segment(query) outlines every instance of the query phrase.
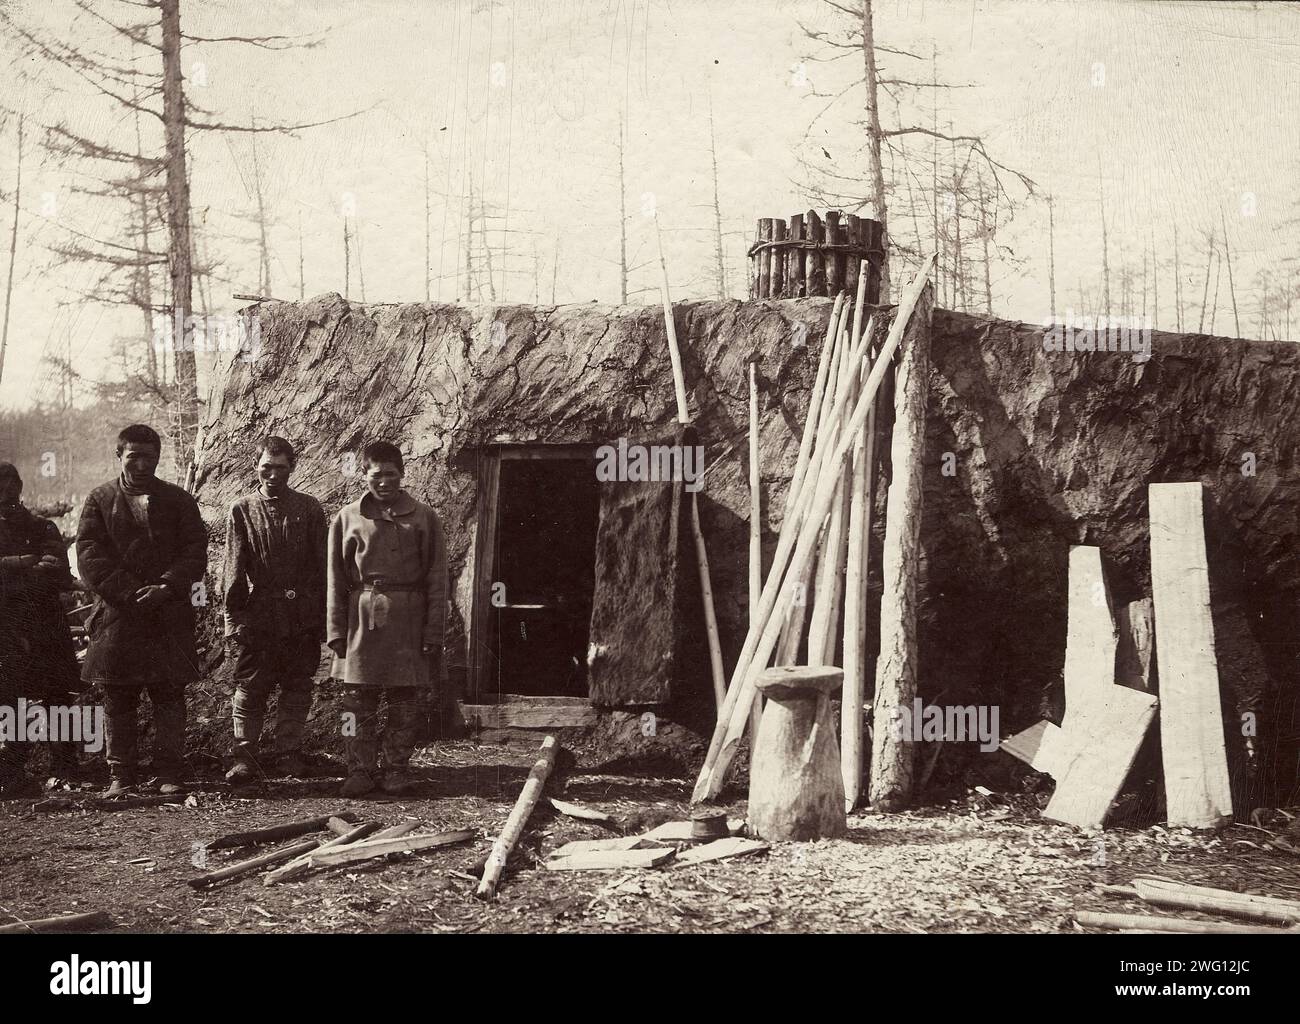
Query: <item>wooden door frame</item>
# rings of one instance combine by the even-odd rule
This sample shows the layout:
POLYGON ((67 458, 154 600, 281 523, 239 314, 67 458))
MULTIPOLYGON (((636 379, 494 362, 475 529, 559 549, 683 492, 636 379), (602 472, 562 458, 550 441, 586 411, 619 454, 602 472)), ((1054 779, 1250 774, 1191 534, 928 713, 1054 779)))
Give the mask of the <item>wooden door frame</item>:
POLYGON ((484 694, 493 692, 491 674, 493 665, 487 632, 491 611, 491 590, 495 571, 499 526, 500 472, 502 462, 530 460, 595 460, 597 443, 559 444, 502 442, 485 445, 479 451, 476 500, 477 508, 468 653, 468 696, 475 703, 482 702, 484 694))

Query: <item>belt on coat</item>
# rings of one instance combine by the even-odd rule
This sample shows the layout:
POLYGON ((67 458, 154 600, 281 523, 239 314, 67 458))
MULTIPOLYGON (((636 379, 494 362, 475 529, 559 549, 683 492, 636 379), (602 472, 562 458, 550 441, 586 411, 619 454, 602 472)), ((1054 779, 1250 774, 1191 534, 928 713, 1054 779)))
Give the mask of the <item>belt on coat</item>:
POLYGON ((254 588, 254 594, 260 596, 267 593, 273 597, 282 597, 291 601, 295 600, 304 593, 292 588, 285 588, 278 586, 265 586, 254 588))
POLYGON ((362 591, 379 592, 403 592, 424 593, 427 588, 425 584, 391 584, 380 581, 366 581, 354 588, 362 591))

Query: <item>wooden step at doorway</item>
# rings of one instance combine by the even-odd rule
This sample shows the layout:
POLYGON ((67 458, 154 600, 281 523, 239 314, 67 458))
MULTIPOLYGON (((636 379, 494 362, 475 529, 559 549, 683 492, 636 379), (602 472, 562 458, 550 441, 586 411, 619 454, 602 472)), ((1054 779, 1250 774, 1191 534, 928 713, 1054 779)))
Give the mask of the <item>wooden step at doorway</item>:
POLYGON ((596 724, 597 714, 590 701, 582 698, 550 697, 527 697, 516 695, 503 695, 500 702, 484 704, 461 704, 461 710, 467 725, 471 731, 491 729, 518 729, 541 730, 560 728, 586 728, 596 724))

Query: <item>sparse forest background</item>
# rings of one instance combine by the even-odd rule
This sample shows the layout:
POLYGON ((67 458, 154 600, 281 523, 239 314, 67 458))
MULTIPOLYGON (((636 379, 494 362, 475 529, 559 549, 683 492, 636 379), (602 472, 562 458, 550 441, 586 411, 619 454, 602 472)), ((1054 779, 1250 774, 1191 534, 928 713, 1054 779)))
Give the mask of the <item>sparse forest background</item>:
POLYGON ((383 19, 323 0, 288 8, 188 0, 35 0, 0 6, 0 50, 7 80, 0 103, 1 457, 19 463, 34 501, 75 500, 112 472, 112 432, 125 421, 149 421, 169 437, 167 476, 185 481, 206 394, 225 356, 158 331, 176 316, 232 320, 253 295, 297 300, 332 290, 361 301, 658 303, 661 244, 677 300, 747 296, 747 255, 757 218, 836 208, 886 222, 890 265, 885 292, 935 250, 940 307, 1038 322, 1070 314, 1147 317, 1156 329, 1292 341, 1299 295, 1294 137, 1286 115, 1298 107, 1300 8, 1281 6, 1245 17, 1219 5, 971 3, 810 0, 762 8, 724 0, 670 8, 656 0, 594 7, 462 0, 388 5, 383 19), (1201 60, 1215 62, 1216 76, 1194 74, 1201 60))

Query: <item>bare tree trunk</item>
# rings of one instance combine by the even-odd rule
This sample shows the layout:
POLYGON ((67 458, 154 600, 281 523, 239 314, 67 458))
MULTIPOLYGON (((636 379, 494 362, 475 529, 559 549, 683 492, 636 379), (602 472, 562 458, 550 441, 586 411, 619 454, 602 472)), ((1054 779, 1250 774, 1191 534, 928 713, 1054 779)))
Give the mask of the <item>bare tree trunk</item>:
POLYGON ((301 211, 299 209, 298 216, 298 241, 299 243, 298 264, 300 283, 300 300, 305 298, 304 250, 303 240, 301 211))
POLYGON ((882 139, 878 103, 878 78, 874 47, 872 0, 862 0, 862 30, 868 142, 869 183, 875 218, 882 226, 882 249, 879 302, 888 302, 890 293, 889 256, 889 234, 881 149, 882 139))
MULTIPOLYGON (((939 203, 938 178, 937 88, 937 45, 932 44, 932 224, 935 251, 938 255, 938 264, 935 277, 937 287, 940 292, 939 299, 945 307, 949 307, 949 301, 942 285, 943 279, 944 255, 939 233, 938 207, 939 203)), ((880 301, 885 301, 883 292, 880 301)))
POLYGON ((1207 265, 1203 293, 1202 307, 1198 327, 1198 334, 1204 334, 1205 317, 1208 301, 1208 294, 1211 266, 1214 249, 1214 232, 1211 230, 1207 252, 1207 265))
POLYGON ((618 156, 620 220, 620 303, 626 305, 628 300, 627 228, 624 159, 624 126, 622 116, 620 113, 618 156))
POLYGON ((1152 237, 1151 241, 1152 261, 1153 293, 1153 329, 1158 329, 1159 305, 1159 294, 1158 290, 1159 272, 1159 264, 1157 256, 1157 250, 1152 237))
POLYGON ((986 297, 986 312, 991 315, 992 311, 990 248, 990 232, 982 174, 979 180, 979 204, 981 223, 981 233, 983 246, 984 268, 984 278, 986 297))
POLYGON ((1283 287, 1282 294, 1287 301, 1286 308, 1287 314, 1286 323, 1283 327, 1282 332, 1284 342, 1290 342, 1291 338, 1291 287, 1283 287))
POLYGON ((0 330, 0 382, 3 378, 4 359, 7 346, 7 341, 19 224, 22 176, 22 153, 24 134, 25 113, 20 113, 17 134, 17 168, 12 217, 12 224, 3 321, 3 326, 0 330))
MULTIPOLYGON (((148 347, 147 368, 151 387, 157 389, 159 382, 158 352, 154 343, 154 314, 152 292, 152 267, 147 263, 137 268, 136 289, 145 325, 145 336, 151 339, 148 347)), ((137 213, 140 219, 139 234, 141 253, 151 254, 149 223, 149 202, 144 186, 144 167, 143 146, 140 130, 139 111, 134 114, 135 134, 136 138, 137 172, 141 186, 137 193, 137 213)))
MULTIPOLYGON (((256 132, 250 140, 252 159, 253 180, 255 191, 259 237, 259 295, 267 297, 271 296, 271 258, 269 249, 268 230, 265 199, 260 170, 260 162, 256 140, 256 132)), ((255 116, 250 116, 250 123, 255 129, 256 125, 255 116)))
POLYGON ((1226 260, 1234 319, 1234 325, 1236 332, 1236 337, 1241 338, 1241 333, 1237 305, 1235 297, 1235 288, 1233 278, 1230 248, 1226 227, 1226 220, 1221 213, 1224 235, 1224 251, 1226 260))
POLYGON ((560 250, 560 237, 557 232, 553 253, 552 270, 551 295, 551 304, 556 306, 556 290, 558 274, 558 254, 560 250))
POLYGON ((1048 199, 1049 215, 1049 297, 1051 317, 1052 321, 1056 323, 1056 303, 1054 261, 1054 201, 1050 195, 1048 199))
POLYGON ((359 223, 354 217, 353 228, 353 233, 357 255, 357 266, 361 303, 366 301, 365 293, 361 238, 359 227, 359 223))
POLYGON ((480 216, 479 220, 480 230, 480 237, 484 252, 485 268, 487 276, 490 301, 495 303, 496 297, 491 249, 488 238, 486 225, 487 219, 487 211, 486 200, 480 204, 480 216))
POLYGON ((1174 224, 1174 258, 1175 280, 1175 300, 1176 330, 1181 333, 1183 328, 1182 313, 1182 288, 1180 262, 1180 256, 1177 225, 1174 224))
POLYGON ((1103 245, 1103 304, 1106 317, 1109 319, 1111 315, 1110 276, 1108 249, 1108 241, 1104 201, 1104 182, 1100 189, 1100 210, 1103 245))
POLYGON ((1268 282, 1267 273, 1265 272, 1261 275, 1262 289, 1260 304, 1260 328, 1259 333, 1261 338, 1267 340, 1268 326, 1268 282))
POLYGON ((430 282, 431 270, 431 237, 430 214, 429 167, 427 145, 424 154, 425 220, 425 303, 431 302, 431 286, 430 282))
POLYGON ((185 124, 186 119, 181 54, 180 0, 156 0, 160 11, 163 66, 163 115, 165 136, 171 294, 174 333, 180 333, 180 337, 173 336, 178 409, 177 436, 174 440, 178 466, 192 466, 198 423, 198 398, 195 356, 191 346, 187 345, 184 326, 191 315, 193 282, 190 225, 190 190, 186 169, 185 124), (178 323, 182 330, 174 332, 178 323))
POLYGON ((470 304, 474 299, 472 288, 472 255, 473 233, 473 199, 472 176, 470 182, 470 192, 466 204, 466 218, 464 262, 465 274, 464 282, 465 288, 465 302, 470 304))
POLYGON ((1210 333, 1213 335, 1215 331, 1215 323, 1217 319, 1217 303, 1221 282, 1223 266, 1223 259, 1221 254, 1216 261, 1215 280, 1215 290, 1212 302, 1211 313, 1210 333))
POLYGON ((1148 252, 1144 243, 1143 253, 1142 274, 1142 305, 1141 312, 1142 322, 1145 324, 1147 312, 1147 300, 1148 278, 1147 270, 1148 266, 1148 252))
POLYGON ((715 226, 715 255, 718 295, 719 299, 726 299, 728 294, 724 254, 722 224, 718 187, 718 174, 714 128, 711 100, 710 97, 709 118, 711 164, 713 180, 713 199, 715 226))

